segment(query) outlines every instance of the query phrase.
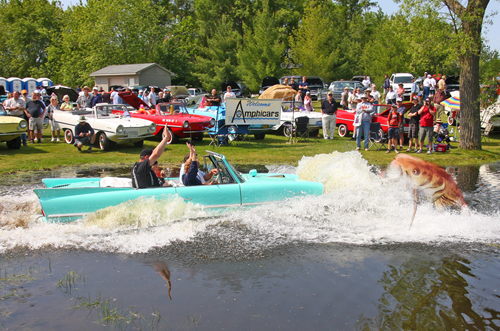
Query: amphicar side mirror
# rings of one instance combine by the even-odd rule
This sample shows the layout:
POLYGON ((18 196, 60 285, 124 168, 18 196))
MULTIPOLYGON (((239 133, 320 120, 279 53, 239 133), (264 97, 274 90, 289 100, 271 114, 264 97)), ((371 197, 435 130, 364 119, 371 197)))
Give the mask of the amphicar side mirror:
POLYGON ((253 177, 256 177, 257 173, 257 170, 255 169, 253 169, 249 171, 249 175, 253 177))

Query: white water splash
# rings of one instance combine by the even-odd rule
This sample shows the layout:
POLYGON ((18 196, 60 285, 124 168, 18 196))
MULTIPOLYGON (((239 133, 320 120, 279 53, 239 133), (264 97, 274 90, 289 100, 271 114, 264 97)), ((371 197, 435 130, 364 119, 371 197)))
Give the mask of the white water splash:
POLYGON ((458 242, 500 243, 500 224, 498 210, 487 214, 459 212, 435 209, 432 203, 424 199, 420 200, 413 226, 409 229, 414 203, 413 191, 407 180, 390 171, 384 179, 373 172, 358 152, 334 153, 302 158, 295 171, 303 179, 322 181, 326 190, 322 196, 297 198, 247 209, 241 208, 227 210, 217 214, 192 204, 187 204, 179 198, 167 202, 154 199, 141 199, 132 201, 91 214, 83 220, 67 224, 45 223, 38 218, 39 208, 37 198, 31 190, 16 194, 9 193, 3 196, 0 214, 2 225, 0 229, 0 253, 20 247, 35 249, 46 247, 87 249, 112 252, 141 253, 159 247, 165 247, 176 241, 188 241, 202 235, 216 235, 222 240, 258 243, 263 249, 280 243, 296 241, 317 243, 381 244, 414 242, 436 244, 458 242), (226 231, 232 228, 236 231, 226 231))

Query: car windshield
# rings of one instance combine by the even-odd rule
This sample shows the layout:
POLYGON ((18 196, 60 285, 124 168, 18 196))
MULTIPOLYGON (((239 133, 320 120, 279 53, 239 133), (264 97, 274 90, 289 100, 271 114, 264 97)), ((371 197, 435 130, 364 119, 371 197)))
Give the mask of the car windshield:
POLYGON ((96 112, 97 118, 104 117, 108 117, 112 114, 110 106, 96 106, 96 112))
POLYGON ((160 114, 158 115, 177 114, 187 114, 187 109, 185 108, 185 104, 182 102, 173 102, 169 103, 161 103, 156 106, 160 109, 160 114))
POLYGON ((0 105, 0 116, 7 116, 5 109, 4 109, 3 105, 0 105))
POLYGON ((353 90, 355 88, 360 87, 360 84, 355 82, 334 82, 336 83, 332 83, 333 89, 333 90, 338 91, 343 91, 345 87, 347 87, 351 90, 353 90))
POLYGON ((304 110, 304 107, 302 102, 294 101, 296 102, 290 101, 286 101, 282 102, 282 111, 285 112, 291 112, 293 108, 295 111, 299 111, 304 110))
POLYGON ((394 79, 394 83, 398 84, 401 83, 411 83, 412 76, 396 76, 394 79))
POLYGON ((195 96, 196 95, 195 90, 188 90, 190 95, 195 96))

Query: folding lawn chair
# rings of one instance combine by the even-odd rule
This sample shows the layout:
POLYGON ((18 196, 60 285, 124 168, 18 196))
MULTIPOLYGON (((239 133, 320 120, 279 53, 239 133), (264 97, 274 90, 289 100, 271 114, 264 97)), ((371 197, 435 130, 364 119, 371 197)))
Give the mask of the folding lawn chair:
POLYGON ((375 122, 370 124, 369 138, 370 142, 369 143, 369 149, 371 149, 373 145, 375 147, 377 151, 383 148, 385 149, 386 147, 387 139, 384 135, 383 131, 379 122, 375 122))

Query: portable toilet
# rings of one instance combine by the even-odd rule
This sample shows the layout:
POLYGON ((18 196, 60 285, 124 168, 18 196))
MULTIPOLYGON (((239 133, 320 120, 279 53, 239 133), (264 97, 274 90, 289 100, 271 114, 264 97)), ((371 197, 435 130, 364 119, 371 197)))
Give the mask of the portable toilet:
POLYGON ((37 81, 37 86, 39 86, 48 87, 53 86, 53 81, 48 78, 39 78, 35 81, 37 81))
POLYGON ((7 79, 3 78, 5 77, 0 77, 0 85, 4 87, 5 91, 10 91, 8 87, 8 84, 7 79))
POLYGON ((33 91, 34 92, 37 88, 37 83, 36 79, 29 77, 27 77, 22 79, 23 87, 23 89, 27 90, 28 94, 29 97, 33 91))
POLYGON ((23 84, 21 79, 17 77, 11 77, 7 79, 8 89, 11 92, 17 91, 20 92, 23 88, 23 84))

